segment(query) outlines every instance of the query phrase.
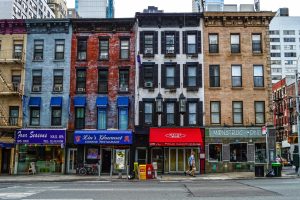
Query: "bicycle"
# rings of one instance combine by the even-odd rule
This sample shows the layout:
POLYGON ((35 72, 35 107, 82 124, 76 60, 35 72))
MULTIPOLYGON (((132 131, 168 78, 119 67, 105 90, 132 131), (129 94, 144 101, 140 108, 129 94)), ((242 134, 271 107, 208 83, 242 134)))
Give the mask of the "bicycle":
POLYGON ((95 164, 83 164, 83 166, 78 169, 78 174, 81 175, 97 175, 98 173, 98 166, 95 164))

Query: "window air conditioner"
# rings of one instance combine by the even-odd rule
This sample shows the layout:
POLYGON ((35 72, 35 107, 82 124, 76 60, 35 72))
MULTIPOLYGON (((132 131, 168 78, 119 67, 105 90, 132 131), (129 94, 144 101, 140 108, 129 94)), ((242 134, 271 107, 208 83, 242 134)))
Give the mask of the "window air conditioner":
POLYGON ((174 50, 171 50, 169 49, 165 51, 167 52, 165 53, 170 54, 174 54, 174 50))
POLYGON ((153 54, 153 53, 152 49, 146 49, 145 52, 145 54, 153 54))
POLYGON ((77 88, 77 91, 80 92, 85 92, 85 88, 77 88))
POLYGON ((120 91, 127 92, 128 90, 128 88, 124 86, 122 87, 120 87, 120 91))
POLYGON ((108 55, 100 55, 100 59, 108 59, 108 55))
POLYGON ((62 90, 62 86, 55 86, 54 89, 55 92, 61 92, 62 90))
POLYGON ((35 92, 40 92, 41 90, 41 86, 33 86, 32 91, 35 92))
POLYGON ((153 82, 145 82, 144 85, 146 88, 152 88, 153 86, 153 82))

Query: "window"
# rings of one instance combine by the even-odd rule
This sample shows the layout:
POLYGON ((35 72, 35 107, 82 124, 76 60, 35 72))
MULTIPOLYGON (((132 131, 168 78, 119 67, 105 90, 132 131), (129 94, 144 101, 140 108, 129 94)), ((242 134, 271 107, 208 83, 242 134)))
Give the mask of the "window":
POLYGON ((107 39, 100 39, 99 42, 99 59, 102 60, 107 60, 109 57, 109 40, 107 39))
POLYGON ((197 66, 193 65, 188 65, 187 68, 187 87, 196 87, 197 85, 197 66))
POLYGON ((297 63, 297 61, 295 60, 285 60, 284 63, 286 65, 296 65, 297 63))
POLYGON ((252 49, 253 53, 262 53, 262 49, 261 38, 261 34, 252 34, 252 49))
POLYGON ((140 164, 147 164, 147 149, 145 148, 137 148, 136 151, 136 157, 135 161, 139 163, 140 164))
POLYGON ((98 72, 98 92, 101 93, 107 93, 108 89, 108 69, 99 69, 98 72))
POLYGON ((264 124, 265 122, 265 102, 261 101, 257 101, 256 103, 255 101, 255 123, 258 124, 264 124))
POLYGON ((9 125, 12 126, 16 126, 18 125, 19 113, 19 107, 17 106, 10 106, 9 109, 9 125))
POLYGON ((191 125, 196 125, 197 123, 197 102, 188 102, 188 124, 191 125))
POLYGON ((63 90, 63 70, 54 70, 53 73, 53 92, 62 92, 63 90))
POLYGON ((41 92, 42 84, 42 70, 32 70, 32 92, 41 92))
POLYGON ((188 34, 187 37, 187 54, 196 54, 196 47, 197 49, 196 40, 196 34, 188 34))
POLYGON ((87 39, 78 39, 77 50, 77 60, 86 60, 87 58, 87 39))
POLYGON ((271 57, 281 57, 281 53, 270 53, 271 57))
POLYGON ((120 58, 123 59, 129 59, 129 39, 121 39, 120 42, 121 43, 120 48, 120 58))
POLYGON ((281 65, 281 60, 271 60, 271 65, 281 65))
POLYGON ((86 89, 86 70, 84 69, 78 69, 76 72, 76 92, 79 93, 85 93, 86 89))
POLYGON ((266 163, 266 144, 264 143, 256 143, 255 146, 255 163, 266 163))
POLYGON ((39 126, 40 124, 40 108, 38 107, 31 107, 30 110, 30 125, 35 126, 39 126))
POLYGON ((212 101, 210 106, 211 108, 211 124, 219 124, 221 123, 220 116, 221 116, 220 113, 220 102, 218 101, 212 101))
POLYGON ((35 40, 34 43, 34 58, 32 59, 37 60, 43 60, 43 56, 44 42, 43 40, 35 40))
POLYGON ((75 129, 84 129, 85 127, 85 108, 83 107, 75 107, 75 129))
POLYGON ((280 68, 272 68, 272 73, 282 73, 282 69, 280 68))
POLYGON ((154 103, 152 102, 145 102, 144 105, 144 121, 145 119, 144 123, 148 125, 152 125, 153 123, 153 117, 154 103))
POLYGON ((286 57, 297 57, 296 52, 285 52, 284 55, 286 57))
POLYGON ((264 79, 263 66, 259 65, 255 65, 254 68, 254 87, 264 87, 264 79))
POLYGON ((104 130, 107 129, 107 112, 106 108, 98 108, 98 121, 97 125, 98 124, 97 128, 100 130, 104 130))
POLYGON ((152 34, 145 34, 144 43, 144 48, 145 54, 153 55, 154 53, 154 35, 152 34))
POLYGON ((118 112, 119 116, 118 118, 119 120, 119 130, 127 130, 128 128, 128 109, 127 107, 125 108, 120 107, 119 110, 119 114, 118 112))
POLYGON ((21 77, 20 73, 22 72, 18 71, 12 71, 12 81, 13 91, 16 92, 20 91, 20 87, 21 77))
POLYGON ((218 38, 218 34, 209 34, 209 53, 218 53, 219 51, 218 38))
POLYGON ((154 84, 154 70, 153 65, 145 65, 143 70, 144 80, 144 85, 142 87, 152 88, 154 84))
POLYGON ((220 66, 218 65, 210 65, 209 68, 210 83, 210 87, 220 87, 220 66))
POLYGON ((222 144, 209 144, 209 161, 214 162, 222 161, 222 144))
POLYGON ((128 92, 129 84, 129 69, 120 69, 119 72, 119 91, 124 92, 128 92))
POLYGON ((296 50, 296 45, 284 45, 284 50, 296 50))
POLYGON ((279 35, 279 33, 280 35, 279 30, 270 30, 269 33, 271 35, 279 35))
POLYGON ((271 50, 281 50, 281 46, 279 45, 271 45, 271 50))
POLYGON ((175 123, 175 103, 173 102, 167 102, 166 105, 166 112, 167 122, 166 120, 167 125, 174 125, 175 123))
POLYGON ((270 38, 270 42, 280 42, 280 38, 270 38))
POLYGON ((294 38, 284 38, 284 42, 295 42, 297 40, 294 38))
POLYGON ((166 87, 169 88, 175 87, 175 67, 173 66, 167 66, 166 69, 166 87))
POLYGON ((55 40, 55 60, 63 60, 64 58, 65 44, 65 40, 55 40))
POLYGON ((236 144, 230 144, 230 162, 247 162, 247 143, 238 143, 236 144))
POLYGON ((175 35, 173 34, 166 34, 166 54, 174 54, 175 52, 175 35))
POLYGON ((232 107, 233 111, 233 124, 243 124, 243 102, 233 102, 232 104, 233 108, 232 107))
POLYGON ((283 30, 283 35, 295 35, 295 30, 283 30))
POLYGON ((242 70, 240 65, 233 65, 232 68, 232 87, 242 87, 242 70))
POLYGON ((13 58, 16 59, 22 59, 23 44, 22 43, 18 41, 14 41, 14 47, 13 58))
POLYGON ((51 120, 51 125, 54 126, 60 126, 61 124, 62 112, 62 108, 60 107, 52 107, 51 120))
POLYGON ((231 34, 231 53, 240 53, 240 35, 238 34, 231 34))

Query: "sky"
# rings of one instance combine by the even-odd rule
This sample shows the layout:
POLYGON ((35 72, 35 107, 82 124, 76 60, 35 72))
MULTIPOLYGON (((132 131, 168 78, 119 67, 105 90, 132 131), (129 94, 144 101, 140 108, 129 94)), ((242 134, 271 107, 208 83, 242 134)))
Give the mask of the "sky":
MULTIPOLYGON (((192 12, 192 0, 115 0, 115 17, 117 18, 130 17, 134 17, 136 12, 141 12, 149 6, 155 6, 159 9, 165 12, 192 12)), ((288 7, 289 9, 290 16, 300 16, 297 12, 300 6, 300 0, 260 0, 261 10, 266 11, 276 11, 282 7, 288 7)), ((225 4, 253 4, 255 0, 225 0, 225 4)), ((67 4, 69 8, 74 8, 75 0, 67 0, 67 4)))

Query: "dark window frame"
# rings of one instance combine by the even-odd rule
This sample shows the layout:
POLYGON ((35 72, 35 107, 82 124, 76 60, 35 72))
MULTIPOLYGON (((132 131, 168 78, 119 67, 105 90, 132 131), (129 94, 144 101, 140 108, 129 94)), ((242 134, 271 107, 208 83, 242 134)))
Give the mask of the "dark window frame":
POLYGON ((252 36, 252 52, 255 54, 259 53, 258 54, 262 53, 262 34, 260 33, 253 33, 252 36), (253 36, 254 37, 255 36, 259 36, 259 40, 254 40, 253 36), (258 41, 260 42, 257 42, 258 41))
POLYGON ((243 123, 243 101, 233 101, 232 104, 232 121, 234 125, 242 125, 243 123), (241 119, 241 122, 240 123, 235 121, 235 115, 237 115, 235 114, 240 115, 241 119), (235 105, 236 103, 241 105, 241 108, 236 108, 235 105), (240 111, 236 111, 236 109, 241 109, 240 111))
POLYGON ((155 40, 154 31, 153 33, 145 32, 144 35, 144 44, 143 42, 144 48, 143 46, 144 50, 144 55, 150 55, 148 56, 154 55, 154 50, 155 40), (152 36, 152 43, 150 44, 151 43, 147 44, 146 41, 146 37, 148 36, 152 36), (145 49, 150 49, 153 51, 149 53, 145 51, 147 50, 145 49))
POLYGON ((155 117, 154 119, 155 111, 155 102, 153 101, 143 101, 143 108, 144 106, 143 110, 144 110, 143 114, 144 114, 143 118, 143 122, 144 126, 153 126, 154 124, 155 117), (151 113, 146 113, 146 104, 151 104, 152 106, 151 113), (147 123, 146 120, 146 115, 150 115, 149 116, 151 115, 151 123, 147 123))
POLYGON ((63 90, 63 84, 64 76, 63 78, 64 70, 62 69, 57 69, 53 70, 53 92, 62 92, 63 90), (57 75, 56 72, 59 73, 57 72, 62 72, 61 75, 57 75), (60 85, 61 86, 60 88, 62 89, 56 89, 59 88, 60 85))
POLYGON ((253 79, 254 87, 264 87, 264 69, 263 65, 253 65, 253 79), (261 67, 262 75, 263 76, 255 76, 255 68, 257 67, 261 67), (258 81, 256 80, 260 80, 259 82, 263 83, 261 84, 257 84, 258 81))
POLYGON ((230 39, 231 53, 235 54, 236 53, 241 53, 241 46, 240 48, 241 44, 241 38, 239 33, 234 33, 230 34, 230 39), (232 41, 233 40, 233 36, 238 36, 238 38, 239 42, 237 44, 232 41))
POLYGON ((64 60, 65 54, 65 40, 63 39, 56 39, 55 42, 55 58, 53 59, 58 60, 64 60), (62 51, 58 50, 58 47, 62 47, 62 51))
POLYGON ((209 71, 210 85, 208 86, 213 87, 220 87, 220 65, 209 65, 209 71), (218 75, 215 75, 216 70, 218 71, 218 75), (214 74, 211 73, 214 72, 214 74))
POLYGON ((40 39, 36 40, 34 40, 34 45, 33 60, 36 61, 42 61, 44 58, 44 40, 40 39))
POLYGON ((22 59, 23 55, 23 46, 24 48, 23 43, 24 42, 14 41, 13 48, 13 58, 16 59, 22 59), (17 47, 22 47, 18 49, 17 47))
POLYGON ((164 109, 166 110, 165 115, 167 116, 165 116, 166 118, 165 123, 166 121, 166 126, 175 126, 176 124, 176 116, 175 118, 176 112, 176 107, 175 109, 176 105, 176 102, 172 101, 166 101, 165 104, 166 108, 164 109), (168 104, 173 104, 174 106, 173 113, 168 113, 168 104), (169 115, 173 115, 173 123, 168 123, 168 116, 171 116, 169 115))
POLYGON ((62 124, 62 107, 52 107, 51 112, 51 126, 61 126, 62 124), (59 111, 60 113, 60 115, 56 117, 55 118, 54 113, 55 111, 59 111))
POLYGON ((32 85, 31 92, 41 92, 42 88, 42 70, 32 70, 32 85), (41 75, 34 75, 34 73, 38 73, 41 75), (35 88, 39 88, 38 90, 35 88))
POLYGON ((238 163, 247 162, 248 162, 248 157, 247 159, 248 153, 248 144, 244 142, 239 142, 241 143, 233 143, 229 144, 230 158, 230 162, 238 163), (235 156, 234 153, 234 149, 235 151, 235 156))
POLYGON ((130 58, 130 38, 125 37, 123 38, 124 37, 120 38, 120 43, 119 52, 120 52, 119 56, 121 60, 129 60, 130 58), (122 46, 122 42, 128 42, 128 46, 122 46), (127 54, 127 56, 124 56, 124 52, 128 53, 127 54))
POLYGON ((208 37, 209 47, 209 53, 219 53, 219 34, 215 33, 209 33, 208 37), (217 43, 215 44, 211 44, 211 40, 210 36, 216 36, 217 38, 217 43))
POLYGON ((241 87, 243 86, 243 82, 242 77, 243 77, 242 74, 242 65, 232 65, 231 68, 231 77, 232 87, 241 87), (240 71, 240 76, 233 76, 233 71, 234 67, 239 67, 240 71), (236 84, 236 82, 235 84, 236 80, 239 80, 240 84, 236 84))
POLYGON ((211 124, 221 124, 221 101, 210 101, 210 118, 211 124), (212 105, 213 103, 217 103, 218 105, 218 112, 213 112, 212 109, 212 105), (219 123, 217 123, 213 122, 213 115, 214 113, 219 115, 218 116, 219 123))
POLYGON ((18 126, 19 116, 19 111, 20 113, 19 106, 9 106, 9 125, 12 126, 18 126), (17 112, 17 116, 13 116, 12 113, 13 111, 17 111, 16 114, 17 112))
POLYGON ((99 38, 99 60, 109 60, 109 44, 110 46, 109 38, 99 38), (103 45, 102 42, 108 43, 106 44, 108 45, 103 45), (103 56, 102 54, 103 52, 103 56))
POLYGON ((109 77, 108 68, 98 68, 98 93, 107 93, 108 91, 108 83, 109 77), (105 73, 103 74, 101 76, 101 73, 105 73), (106 79, 101 79, 104 78, 106 79))
POLYGON ((130 76, 130 69, 128 68, 119 68, 119 80, 118 78, 119 85, 118 83, 119 88, 119 92, 127 92, 125 93, 129 92, 130 76), (123 86, 120 84, 124 83, 124 86, 123 86), (124 73, 123 77, 122 74, 122 73, 124 73), (124 81, 122 80, 124 77, 124 81))
POLYGON ((84 129, 85 127, 85 107, 75 107, 75 120, 74 118, 75 122, 74 125, 75 129, 84 129), (79 109, 83 109, 83 117, 78 117, 77 112, 79 109))
POLYGON ((189 101, 185 102, 187 103, 187 111, 186 109, 188 120, 187 118, 187 122, 188 126, 197 126, 199 119, 198 121, 198 117, 202 117, 197 115, 199 115, 198 109, 199 105, 198 100, 193 100, 195 101, 189 101), (190 112, 190 104, 195 104, 196 108, 195 106, 195 112, 191 113, 190 112), (195 115, 195 123, 190 123, 190 120, 191 114, 195 115))
POLYGON ((80 61, 86 61, 87 59, 87 53, 88 39, 86 38, 78 38, 77 41, 77 60, 80 61))
POLYGON ((40 126, 40 107, 30 107, 30 125, 33 126, 40 126), (34 110, 35 111, 39 112, 38 113, 38 116, 37 117, 33 117, 34 110), (33 123, 33 119, 38 119, 38 123, 37 124, 33 124, 32 121, 33 123))
POLYGON ((87 70, 85 69, 79 68, 81 69, 76 69, 76 93, 86 93, 86 84, 87 70), (84 72, 84 77, 79 77, 79 72, 84 72), (79 87, 81 85, 84 87, 79 87))
POLYGON ((255 117, 255 124, 265 124, 265 119, 266 121, 265 114, 265 101, 254 101, 254 105, 255 117), (257 105, 258 103, 262 103, 263 105, 263 112, 257 112, 257 105), (263 119, 263 122, 262 123, 258 123, 257 120, 257 115, 262 115, 263 119))

